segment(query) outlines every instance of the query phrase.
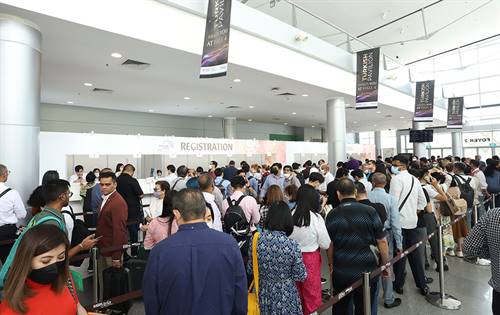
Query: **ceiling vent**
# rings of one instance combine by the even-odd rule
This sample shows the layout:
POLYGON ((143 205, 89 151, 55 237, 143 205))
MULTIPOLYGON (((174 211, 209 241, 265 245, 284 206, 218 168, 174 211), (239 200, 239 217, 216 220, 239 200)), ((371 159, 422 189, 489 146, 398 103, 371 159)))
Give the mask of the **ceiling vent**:
POLYGON ((112 94, 114 91, 110 89, 98 88, 94 88, 92 91, 97 93, 112 94))
POLYGON ((149 67, 151 65, 148 63, 130 59, 128 59, 121 64, 124 67, 135 70, 143 70, 149 67))
POLYGON ((297 95, 292 93, 287 92, 283 93, 277 94, 277 96, 293 96, 297 95))
POLYGON ((232 105, 231 106, 227 106, 226 109, 237 109, 242 108, 240 106, 232 105))

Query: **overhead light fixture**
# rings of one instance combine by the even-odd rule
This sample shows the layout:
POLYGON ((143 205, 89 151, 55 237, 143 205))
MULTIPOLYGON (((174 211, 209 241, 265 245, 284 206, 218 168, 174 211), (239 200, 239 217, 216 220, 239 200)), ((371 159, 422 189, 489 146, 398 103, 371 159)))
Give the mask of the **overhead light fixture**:
POLYGON ((190 100, 191 98, 187 96, 183 98, 185 99, 183 100, 190 100))
POLYGON ((405 119, 405 117, 404 116, 400 116, 400 119, 405 119))
POLYGON ((250 122, 254 121, 252 119, 248 119, 249 123, 250 122))
POLYGON ((296 115, 297 113, 296 112, 292 112, 292 115, 296 115))
POLYGON ((214 116, 212 115, 208 115, 208 118, 212 118, 214 116))
POLYGON ((75 102, 71 101, 68 101, 65 103, 69 104, 73 104, 75 102))
POLYGON ((377 127, 377 125, 375 124, 372 126, 377 127))
POLYGON ((250 109, 254 109, 256 107, 252 105, 249 106, 250 109))
POLYGON ((123 57, 122 54, 118 53, 119 52, 115 52, 111 54, 111 57, 116 58, 121 58, 123 57))
POLYGON ((283 124, 286 126, 289 124, 286 122, 283 124))
POLYGON ((378 111, 375 113, 380 114, 381 114, 381 111, 378 111))
POLYGON ((238 83, 242 82, 241 81, 241 79, 234 79, 233 82, 238 83))
POLYGON ((86 82, 86 83, 83 84, 84 86, 91 87, 94 85, 91 83, 86 82))
POLYGON ((308 97, 310 95, 306 94, 302 94, 302 97, 308 97))
POLYGON ((315 125, 310 126, 313 128, 315 128, 315 125))
POLYGON ((150 109, 149 108, 148 112, 152 113, 156 111, 154 109, 150 109))
POLYGON ((357 124, 358 122, 357 121, 353 121, 353 124, 357 124))

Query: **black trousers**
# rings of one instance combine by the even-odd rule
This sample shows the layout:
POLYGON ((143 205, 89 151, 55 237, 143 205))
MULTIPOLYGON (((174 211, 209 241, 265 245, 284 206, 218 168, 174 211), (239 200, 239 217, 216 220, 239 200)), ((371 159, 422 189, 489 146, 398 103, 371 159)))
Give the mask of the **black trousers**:
POLYGON ((495 290, 493 290, 493 298, 492 307, 493 315, 500 315, 500 292, 498 292, 495 290))
MULTIPOLYGON (((0 241, 15 239, 17 238, 16 231, 17 233, 17 228, 15 224, 10 224, 8 225, 4 225, 0 226, 0 241)), ((2 263, 3 264, 7 258, 14 243, 10 243, 12 244, 0 245, 0 259, 2 263)))
MULTIPOLYGON (((332 307, 332 315, 344 315, 349 314, 350 310, 352 310, 352 303, 354 307, 354 315, 364 315, 363 302, 363 287, 359 287, 346 296, 337 303, 332 307)), ((379 276, 374 278, 370 282, 370 299, 372 305, 378 303, 378 299, 375 297, 376 289, 376 285, 379 280, 379 276)), ((336 279, 332 280, 334 286, 333 290, 333 294, 336 295, 353 283, 344 283, 336 279)))
MULTIPOLYGON (((403 258, 398 262, 394 264, 395 281, 393 285, 395 289, 399 289, 403 288, 405 282, 406 262, 408 259, 410 266, 415 282, 416 286, 421 289, 426 288, 425 278, 425 274, 422 259, 417 250, 411 253, 403 258)), ((416 229, 402 229, 403 245, 403 249, 405 250, 413 245, 419 241, 418 236, 416 229)))
MULTIPOLYGON (((132 243, 136 243, 138 242, 139 230, 139 224, 133 224, 128 226, 129 236, 129 241, 132 243)), ((133 256, 137 256, 138 254, 138 247, 132 247, 131 250, 131 255, 133 256)))

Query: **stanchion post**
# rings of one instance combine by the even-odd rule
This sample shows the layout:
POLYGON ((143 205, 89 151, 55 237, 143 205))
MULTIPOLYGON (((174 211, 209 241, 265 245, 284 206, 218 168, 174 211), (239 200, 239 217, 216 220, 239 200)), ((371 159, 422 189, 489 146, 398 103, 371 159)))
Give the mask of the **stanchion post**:
POLYGON ((364 315, 371 315, 371 300, 370 279, 370 273, 368 272, 364 272, 363 275, 363 299, 364 315))
POLYGON ((93 303, 98 303, 99 301, 99 283, 98 279, 99 275, 98 264, 98 248, 94 246, 91 250, 91 257, 93 264, 94 271, 93 276, 93 303))
POLYGON ((474 224, 475 226, 478 222, 478 205, 474 205, 474 214, 473 212, 474 218, 474 224))
POLYGON ((492 208, 496 208, 496 203, 495 205, 496 196, 499 194, 497 193, 493 194, 492 193, 491 199, 492 197, 492 208))
POLYGON ((441 301, 445 301, 445 293, 444 272, 444 258, 443 253, 444 255, 443 244, 443 229, 441 223, 438 227, 438 233, 437 237, 439 246, 439 257, 438 261, 439 265, 439 277, 440 293, 441 301))

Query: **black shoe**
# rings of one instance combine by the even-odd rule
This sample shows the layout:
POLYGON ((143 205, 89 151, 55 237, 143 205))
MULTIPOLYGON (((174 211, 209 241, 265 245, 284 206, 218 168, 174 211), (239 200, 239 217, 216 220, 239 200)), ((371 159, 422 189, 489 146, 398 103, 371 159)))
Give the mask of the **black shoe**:
MULTIPOLYGON (((444 264, 444 270, 445 272, 449 270, 449 268, 448 264, 444 264)), ((435 270, 437 272, 439 272, 439 266, 437 266, 435 270)))
POLYGON ((430 266, 429 262, 427 260, 425 263, 425 270, 428 270, 430 266))
POLYGON ((433 278, 429 277, 425 277, 425 282, 426 284, 430 284, 433 283, 434 279, 433 281, 433 278))
POLYGON ((397 293, 401 295, 403 294, 403 288, 394 288, 393 290, 397 293))
POLYGON ((428 286, 424 286, 426 287, 420 289, 420 294, 424 296, 427 296, 429 294, 429 290, 430 291, 428 286))
POLYGON ((394 302, 390 304, 384 303, 384 307, 388 309, 400 306, 402 302, 403 301, 399 298, 395 298, 394 302))

